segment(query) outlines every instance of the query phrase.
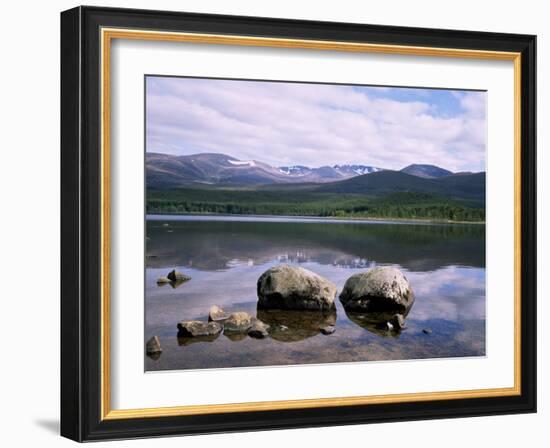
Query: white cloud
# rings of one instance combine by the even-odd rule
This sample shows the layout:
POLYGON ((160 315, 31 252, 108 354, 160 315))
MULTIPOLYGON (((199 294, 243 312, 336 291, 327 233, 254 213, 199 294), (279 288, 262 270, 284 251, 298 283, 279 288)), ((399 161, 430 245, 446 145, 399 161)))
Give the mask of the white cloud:
POLYGON ((316 166, 339 163, 363 163, 391 169, 399 169, 411 163, 431 163, 456 171, 470 170, 475 171, 483 170, 485 165, 485 92, 457 92, 454 98, 446 93, 456 104, 453 113, 438 114, 435 105, 430 101, 431 91, 419 90, 414 101, 392 97, 399 89, 380 88, 375 95, 370 93, 377 88, 361 90, 350 86, 286 83, 211 80, 179 78, 148 78, 147 105, 147 151, 177 154, 188 154, 200 152, 222 152, 243 160, 255 159, 276 165, 301 164, 316 166))
POLYGON ((413 287, 416 298, 412 311, 415 319, 422 320, 441 318, 454 321, 461 320, 468 320, 485 319, 486 312, 485 307, 485 269, 449 266, 430 272, 408 272, 407 277, 413 287))

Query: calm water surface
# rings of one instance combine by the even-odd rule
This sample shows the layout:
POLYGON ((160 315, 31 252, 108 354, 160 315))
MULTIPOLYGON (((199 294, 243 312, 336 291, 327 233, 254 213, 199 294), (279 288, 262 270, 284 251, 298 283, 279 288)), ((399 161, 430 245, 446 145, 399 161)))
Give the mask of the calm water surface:
POLYGON ((201 216, 151 216, 147 218, 145 337, 159 335, 163 351, 158 359, 145 358, 146 371, 254 366, 475 356, 485 356, 485 225, 447 225, 379 222, 329 221, 319 219, 201 216), (229 312, 245 311, 256 317, 256 280, 266 269, 281 263, 295 264, 318 273, 335 283, 340 291, 349 276, 376 266, 394 266, 404 271, 415 293, 416 300, 407 318, 407 329, 398 334, 367 326, 354 316, 348 316, 338 300, 335 315, 323 316, 309 315, 307 319, 297 319, 297 312, 258 316, 276 328, 281 325, 287 327, 283 333, 274 331, 270 338, 259 340, 246 336, 229 338, 222 334, 213 341, 178 340, 176 325, 181 320, 206 320, 210 306, 217 305, 229 312), (175 267, 193 278, 176 288, 156 285, 157 278, 165 275, 175 267), (318 327, 336 320, 336 332, 330 335, 319 334, 318 327), (425 334, 422 329, 430 329, 432 334, 425 334))

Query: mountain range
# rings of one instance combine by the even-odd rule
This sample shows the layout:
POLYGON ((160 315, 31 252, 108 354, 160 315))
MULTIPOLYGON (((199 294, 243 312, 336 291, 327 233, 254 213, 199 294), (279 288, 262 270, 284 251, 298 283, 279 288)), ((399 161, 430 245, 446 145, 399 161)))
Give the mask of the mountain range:
POLYGON ((317 168, 299 165, 277 167, 255 160, 243 161, 227 155, 206 153, 183 156, 146 153, 147 214, 236 214, 302 216, 418 219, 479 222, 485 220, 485 172, 473 173, 457 173, 432 165, 413 164, 397 171, 361 164, 339 164, 317 168))
MULTIPOLYGON (((381 180, 388 178, 391 182, 401 184, 402 189, 413 184, 422 191, 432 189, 434 180, 456 176, 451 171, 432 165, 412 164, 399 171, 386 170, 379 167, 357 164, 339 164, 330 166, 312 167, 298 165, 277 167, 254 160, 243 161, 224 154, 208 153, 180 156, 156 153, 146 153, 146 164, 147 186, 151 188, 160 189, 184 187, 192 187, 223 186, 227 187, 296 184, 326 184, 327 190, 357 189, 359 185, 380 184, 381 180), (357 182, 345 183, 346 180, 363 179, 357 182), (388 173, 400 173, 400 175, 388 173), (423 183, 417 179, 422 179, 423 183)), ((468 175, 461 173, 461 177, 467 175, 460 183, 467 183, 468 175)), ((446 183, 452 184, 458 181, 450 181, 446 183)))

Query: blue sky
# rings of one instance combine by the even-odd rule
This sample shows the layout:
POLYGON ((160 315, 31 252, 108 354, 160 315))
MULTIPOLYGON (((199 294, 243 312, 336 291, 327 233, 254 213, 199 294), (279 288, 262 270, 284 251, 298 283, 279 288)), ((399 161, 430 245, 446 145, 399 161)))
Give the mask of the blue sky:
POLYGON ((481 171, 485 169, 486 131, 486 92, 413 88, 338 85, 164 77, 146 77, 146 151, 183 155, 206 152, 222 153, 244 160, 258 160, 277 166, 298 164, 312 166, 352 163, 371 165, 389 169, 400 169, 411 163, 430 163, 455 171, 481 171))
POLYGON ((434 116, 447 117, 452 117, 461 114, 462 111, 459 98, 460 91, 437 89, 411 88, 392 88, 388 89, 376 87, 357 87, 356 90, 374 98, 384 98, 401 102, 425 102, 431 105, 433 110, 431 112, 434 116))

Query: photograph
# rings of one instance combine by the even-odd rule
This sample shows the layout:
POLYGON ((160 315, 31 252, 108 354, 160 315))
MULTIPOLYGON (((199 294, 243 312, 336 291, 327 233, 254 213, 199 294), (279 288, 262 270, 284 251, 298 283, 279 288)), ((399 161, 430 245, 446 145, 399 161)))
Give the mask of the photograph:
POLYGON ((149 74, 144 76, 145 238, 145 310, 144 371, 233 368, 478 357, 486 356, 486 301, 486 201, 487 91, 416 86, 386 86, 262 80, 184 77, 149 74))
MULTIPOLYGON (((343 432, 321 442, 339 444, 361 425, 369 424, 368 441, 388 444, 388 423, 407 426, 407 444, 436 447, 452 433, 483 441, 499 433, 503 442, 521 445, 526 434, 540 435, 540 316, 540 253, 538 191, 545 165, 537 165, 537 77, 537 49, 544 15, 518 9, 495 12, 476 4, 482 23, 471 23, 472 7, 433 12, 428 23, 404 2, 401 8, 390 7, 387 17, 334 3, 331 14, 294 4, 288 14, 224 6, 218 11, 124 8, 77 6, 61 11, 55 48, 60 70, 56 89, 46 87, 32 69, 13 72, 33 75, 16 90, 15 112, 30 109, 19 93, 36 88, 53 97, 31 133, 28 118, 14 140, 43 152, 47 132, 60 144, 60 159, 48 155, 38 167, 45 177, 60 173, 58 220, 43 219, 59 238, 60 276, 48 271, 51 260, 40 264, 59 284, 61 307, 43 306, 40 321, 60 322, 59 358, 48 351, 38 355, 56 361, 57 388, 37 389, 30 398, 52 391, 59 398, 59 434, 79 442, 166 437, 166 444, 175 436, 270 431, 274 445, 289 444, 275 435, 291 432, 292 446, 312 442, 308 433, 329 434, 344 424, 343 432), (505 417, 524 424, 523 431, 502 432, 505 414, 537 414, 530 417, 505 417), (456 431, 457 418, 468 419, 471 431, 456 431), (58 127, 50 109, 59 105, 58 127)), ((12 194, 27 212, 8 221, 47 242, 52 232, 36 231, 35 203, 51 209, 51 199, 25 201, 12 194)), ((29 372, 48 361, 27 356, 32 338, 21 346, 29 372)), ((18 269, 29 264, 20 238, 13 239, 22 258, 8 263, 18 269)), ((21 149, 22 163, 9 165, 16 176, 28 167, 28 149, 21 149)), ((35 176, 27 172, 22 179, 37 196, 35 176)), ((465 437, 453 438, 459 446, 471 444, 465 437)), ((55 408, 30 402, 31 410, 55 408)), ((8 316, 26 316, 24 309, 8 316)))

